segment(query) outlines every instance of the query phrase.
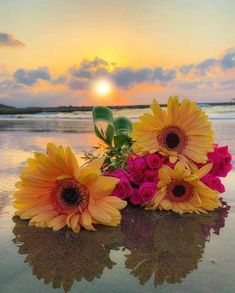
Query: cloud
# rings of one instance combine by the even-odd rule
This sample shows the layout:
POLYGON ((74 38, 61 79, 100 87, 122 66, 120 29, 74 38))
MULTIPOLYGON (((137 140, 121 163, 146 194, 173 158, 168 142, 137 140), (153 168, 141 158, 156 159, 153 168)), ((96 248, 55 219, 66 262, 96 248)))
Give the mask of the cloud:
POLYGON ((80 64, 79 66, 74 66, 70 68, 69 69, 69 73, 71 76, 69 81, 68 82, 68 87, 73 90, 85 90, 89 88, 89 85, 91 81, 97 79, 95 78, 107 77, 110 75, 110 71, 113 65, 106 61, 106 60, 96 57, 92 60, 84 59, 80 64))
POLYGON ((68 84, 71 89, 86 89, 89 81, 99 78, 107 77, 117 86, 124 89, 132 87, 138 84, 146 83, 151 84, 157 82, 166 82, 170 81, 174 79, 176 75, 176 70, 174 69, 167 70, 160 67, 146 67, 137 69, 130 67, 118 67, 116 63, 110 63, 100 58, 97 57, 92 60, 83 60, 79 66, 74 66, 69 69, 69 72, 72 77, 71 81, 68 84))
POLYGON ((220 82, 220 86, 225 90, 230 90, 235 91, 235 78, 233 79, 223 80, 220 82))
POLYGON ((71 79, 68 83, 68 87, 73 90, 84 90, 88 89, 89 85, 89 82, 85 80, 73 79, 71 79))
POLYGON ((199 63, 191 64, 187 64, 182 66, 178 69, 181 74, 186 75, 190 72, 196 75, 204 75, 211 70, 216 67, 224 71, 235 68, 235 48, 229 48, 231 49, 227 49, 222 57, 217 59, 213 58, 210 58, 206 59, 199 63))
POLYGON ((91 60, 85 59, 78 65, 70 67, 66 73, 57 77, 53 77, 50 73, 47 67, 42 67, 35 69, 29 70, 21 68, 14 73, 14 79, 17 84, 32 86, 36 85, 39 80, 45 80, 52 85, 62 84, 68 87, 68 89, 76 91, 85 91, 89 89, 92 82, 97 79, 106 78, 110 80, 117 88, 124 89, 129 89, 141 84, 144 84, 152 86, 157 83, 163 86, 169 86, 169 83, 175 81, 180 81, 179 87, 187 89, 196 89, 200 85, 195 81, 199 80, 202 76, 207 77, 208 72, 212 73, 211 78, 213 77, 213 69, 218 68, 223 72, 224 72, 235 67, 235 52, 234 48, 229 48, 221 58, 208 58, 198 63, 192 64, 186 64, 176 68, 169 68, 169 69, 158 66, 152 67, 146 67, 136 68, 124 66, 119 66, 115 63, 112 63, 98 57, 91 60), (189 77, 193 81, 188 83, 189 77))
POLYGON ((81 62, 81 67, 83 68, 90 69, 100 67, 106 67, 110 65, 109 62, 101 58, 97 57, 96 56, 93 60, 85 59, 81 62))
POLYGON ((162 82, 166 82, 170 81, 174 79, 176 75, 176 70, 165 70, 160 67, 152 68, 147 68, 149 67, 138 69, 134 69, 126 67, 122 68, 118 68, 113 71, 111 75, 111 79, 116 83, 116 85, 122 88, 129 88, 137 84, 148 83, 146 84, 151 84, 157 82, 157 81, 162 82))
POLYGON ((21 47, 26 45, 20 41, 16 39, 15 38, 13 35, 5 33, 1 33, 0 31, 0 47, 21 47))
POLYGON ((7 90, 5 91, 17 90, 21 88, 21 85, 17 84, 11 79, 7 79, 0 81, 0 92, 3 91, 4 91, 7 90))
POLYGON ((198 71, 199 69, 199 73, 204 74, 212 67, 216 65, 217 64, 217 60, 213 58, 208 58, 210 59, 207 59, 203 61, 195 66, 198 71))
POLYGON ((58 77, 53 79, 51 82, 53 84, 63 84, 67 81, 67 77, 64 75, 59 75, 58 77))
POLYGON ((14 73, 14 77, 17 83, 23 84, 29 86, 31 86, 37 83, 39 79, 40 80, 45 80, 49 81, 51 80, 51 76, 49 71, 47 67, 39 67, 41 68, 31 70, 19 69, 14 73))
MULTIPOLYGON (((55 76, 49 71, 48 67, 42 67, 31 69, 20 68, 12 74, 4 66, 0 66, 0 99, 16 99, 13 97, 25 97, 24 101, 26 102, 28 96, 30 104, 34 104, 33 99, 37 91, 38 97, 42 97, 42 101, 37 101, 38 104, 46 102, 45 89, 51 90, 50 98, 56 96, 53 93, 63 92, 64 101, 72 101, 71 97, 80 95, 84 98, 83 103, 87 104, 92 102, 90 89, 93 81, 104 78, 110 80, 122 96, 123 100, 127 99, 134 102, 144 97, 152 97, 156 95, 172 93, 187 96, 196 96, 197 100, 205 98, 221 100, 225 99, 229 100, 234 97, 235 81, 235 49, 231 48, 218 58, 208 58, 196 63, 185 64, 179 67, 166 68, 158 66, 149 66, 137 68, 129 66, 120 66, 113 62, 109 62, 103 59, 96 57, 92 60, 86 59, 75 66, 70 67, 64 74, 55 76), (46 85, 39 83, 40 80, 47 81, 46 85), (142 87, 135 87, 142 84, 146 85, 142 87), (32 90, 34 86, 38 91, 32 90)), ((57 100, 49 101, 48 95, 48 104, 57 103, 57 100)), ((74 98, 74 104, 76 104, 76 99, 74 98)))
POLYGON ((123 68, 118 68, 113 71, 111 75, 111 79, 113 80, 116 85, 122 88, 129 88, 137 84, 142 83, 146 81, 150 81, 151 79, 152 72, 151 70, 147 68, 139 69, 134 69, 126 67, 123 68))
POLYGON ((112 65, 108 62, 98 57, 96 57, 92 60, 88 60, 88 59, 83 60, 79 66, 74 66, 69 69, 70 74, 74 77, 76 78, 87 79, 91 79, 98 75, 107 75, 108 73, 108 68, 112 65))
POLYGON ((152 69, 152 80, 153 82, 158 81, 167 82, 172 80, 175 79, 176 75, 176 71, 175 69, 165 70, 160 67, 159 67, 152 69))
POLYGON ((198 89, 198 88, 200 84, 200 82, 190 81, 179 81, 176 83, 176 87, 177 85, 180 89, 181 88, 188 90, 193 90, 198 89))
POLYGON ((184 65, 179 68, 180 73, 184 74, 185 75, 189 73, 193 67, 195 65, 191 64, 187 64, 189 65, 184 65))
POLYGON ((93 73, 90 70, 81 68, 73 67, 69 69, 69 71, 71 74, 73 76, 77 78, 91 79, 93 77, 93 73))
POLYGON ((231 68, 235 68, 235 51, 231 52, 230 52, 224 55, 221 61, 221 65, 224 70, 231 69, 231 68))

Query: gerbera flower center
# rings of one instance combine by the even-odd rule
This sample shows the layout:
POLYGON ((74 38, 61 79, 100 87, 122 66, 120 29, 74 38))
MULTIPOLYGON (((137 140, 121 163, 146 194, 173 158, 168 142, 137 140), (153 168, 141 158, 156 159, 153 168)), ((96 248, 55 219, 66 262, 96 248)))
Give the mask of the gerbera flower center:
POLYGON ((189 200, 193 195, 193 186, 188 182, 181 180, 183 181, 174 181, 169 183, 167 187, 167 197, 170 201, 175 202, 181 202, 189 200))
POLYGON ((54 205, 57 210, 63 213, 80 212, 80 213, 87 208, 89 197, 89 192, 87 188, 83 185, 74 179, 72 178, 67 178, 65 179, 57 180, 54 188, 52 192, 53 200, 54 205))
POLYGON ((178 127, 176 126, 171 126, 171 125, 162 129, 159 134, 158 137, 159 144, 164 147, 171 151, 180 151, 185 148, 186 144, 187 146, 188 139, 184 131, 178 127))
POLYGON ((175 196, 176 197, 180 197, 184 195, 186 191, 184 186, 182 185, 175 185, 172 191, 175 196))
POLYGON ((76 187, 71 186, 67 186, 69 187, 64 188, 61 195, 61 199, 67 204, 70 206, 73 206, 79 203, 82 199, 82 195, 80 189, 75 186, 76 187))

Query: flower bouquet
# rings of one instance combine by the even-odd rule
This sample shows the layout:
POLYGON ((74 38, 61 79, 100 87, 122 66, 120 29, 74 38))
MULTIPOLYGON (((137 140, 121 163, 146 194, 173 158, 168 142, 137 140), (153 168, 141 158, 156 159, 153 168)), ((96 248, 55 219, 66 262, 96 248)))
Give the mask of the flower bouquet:
MULTIPOLYGON (((102 169, 105 176, 117 177, 119 181, 111 194, 135 205, 140 205, 149 210, 171 210, 180 214, 185 213, 200 212, 205 213, 221 206, 220 195, 225 189, 219 177, 225 177, 232 168, 230 154, 227 146, 220 146, 214 142, 212 126, 204 112, 194 103, 185 98, 180 104, 178 97, 170 97, 165 110, 154 100, 150 107, 151 111, 145 113, 136 121, 132 124, 130 120, 124 117, 113 118, 112 111, 105 107, 94 107, 93 114, 95 132, 105 145, 102 149, 105 160, 102 169)), ((86 156, 89 161, 89 156, 86 156)))
POLYGON ((120 210, 124 208, 129 200, 130 204, 143 206, 148 210, 169 210, 179 213, 205 213, 221 206, 220 193, 224 192, 224 187, 219 177, 225 177, 232 167, 227 145, 222 147, 214 143, 212 127, 205 113, 194 103, 185 98, 180 104, 177 97, 170 97, 166 109, 160 107, 155 100, 150 107, 152 112, 143 114, 139 119, 133 123, 125 117, 114 118, 111 110, 106 107, 97 107, 93 108, 94 132, 101 141, 95 152, 84 153, 84 157, 87 162, 80 167, 76 156, 70 147, 66 148, 49 143, 45 154, 38 152, 34 153, 34 157, 27 160, 26 166, 22 169, 20 179, 16 184, 17 190, 14 194, 14 205, 17 214, 20 218, 29 220, 29 225, 51 228, 56 231, 68 226, 75 234, 82 228, 94 231, 97 224, 116 226, 120 223, 121 217, 120 210))

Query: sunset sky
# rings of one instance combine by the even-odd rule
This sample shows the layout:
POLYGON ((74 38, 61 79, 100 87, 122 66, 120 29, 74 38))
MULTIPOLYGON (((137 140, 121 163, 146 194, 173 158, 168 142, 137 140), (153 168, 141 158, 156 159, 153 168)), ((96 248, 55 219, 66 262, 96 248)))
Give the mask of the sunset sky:
POLYGON ((164 103, 169 95, 187 96, 201 102, 230 101, 235 98, 235 0, 143 0, 29 0, 0 0, 0 103, 17 106, 34 106, 114 104, 147 104, 154 98, 164 103))

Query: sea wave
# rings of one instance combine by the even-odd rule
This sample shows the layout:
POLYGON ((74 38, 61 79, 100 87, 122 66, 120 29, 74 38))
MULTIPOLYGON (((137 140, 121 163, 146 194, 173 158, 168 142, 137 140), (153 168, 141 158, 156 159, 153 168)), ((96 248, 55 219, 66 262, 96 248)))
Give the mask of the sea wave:
MULTIPOLYGON (((76 111, 68 113, 60 112, 52 112, 54 113, 47 112, 43 112, 35 114, 18 114, 10 115, 12 114, 4 115, 0 115, 0 121, 3 120, 38 120, 42 121, 53 120, 92 120, 92 113, 89 111, 76 111)), ((212 106, 204 104, 200 106, 206 113, 210 119, 215 120, 219 120, 221 119, 226 120, 235 119, 235 105, 228 105, 212 106)), ((125 108, 121 109, 113 110, 114 116, 124 116, 129 118, 133 120, 137 119, 142 113, 146 112, 147 113, 151 111, 148 109, 139 109, 131 108, 133 109, 125 108)))

